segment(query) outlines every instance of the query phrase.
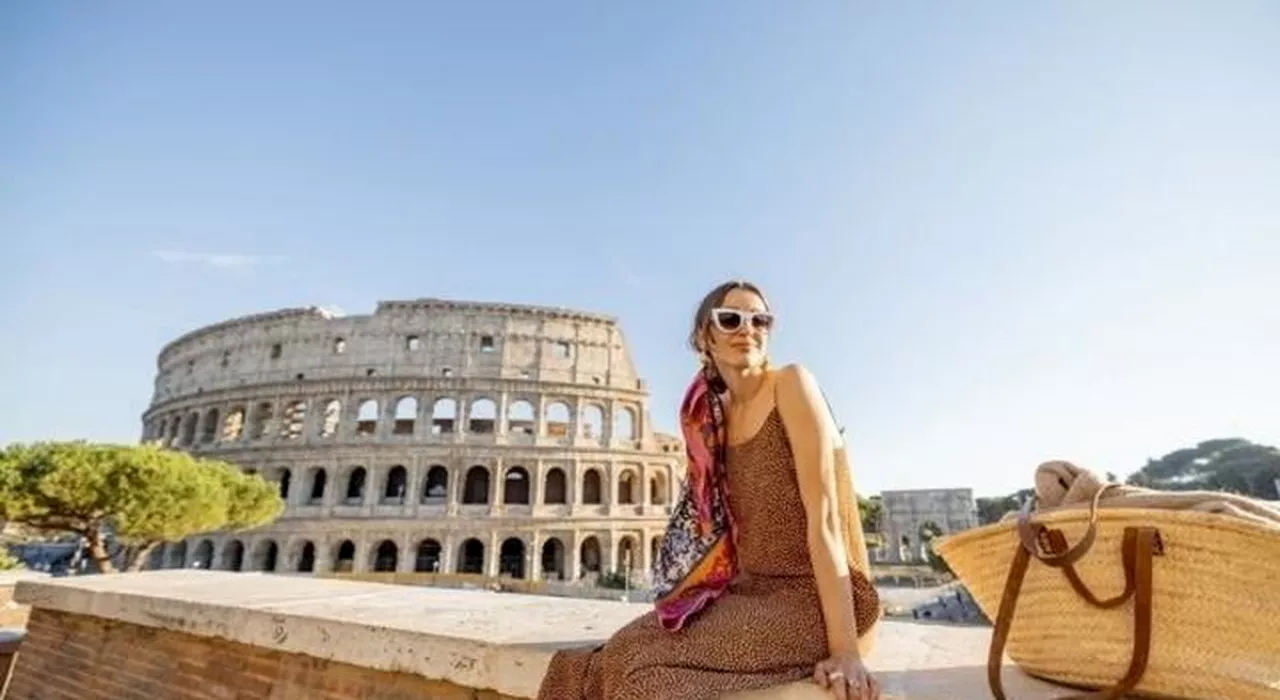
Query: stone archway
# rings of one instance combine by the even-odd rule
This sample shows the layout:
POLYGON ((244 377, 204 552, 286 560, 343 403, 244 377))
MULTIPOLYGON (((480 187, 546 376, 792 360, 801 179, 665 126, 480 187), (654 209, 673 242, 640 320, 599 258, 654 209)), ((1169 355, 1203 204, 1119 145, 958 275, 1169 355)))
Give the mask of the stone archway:
POLYGON ((499 555, 499 575, 505 575, 517 579, 522 579, 526 578, 525 555, 526 548, 524 542, 518 538, 513 537, 507 539, 502 542, 499 555))
POLYGON ((456 567, 456 573, 471 574, 484 574, 485 545, 478 539, 469 538, 462 543, 459 549, 456 567))
POLYGON ((566 579, 565 562, 565 547, 561 540, 553 537, 544 542, 541 552, 541 566, 542 578, 546 580, 562 580, 566 579))

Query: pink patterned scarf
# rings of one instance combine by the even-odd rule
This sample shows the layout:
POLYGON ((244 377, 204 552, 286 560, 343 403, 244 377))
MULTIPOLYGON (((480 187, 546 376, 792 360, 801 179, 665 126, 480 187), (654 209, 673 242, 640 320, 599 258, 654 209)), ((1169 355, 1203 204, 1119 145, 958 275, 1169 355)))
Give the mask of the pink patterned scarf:
POLYGON ((696 376, 686 392, 680 410, 681 428, 686 445, 687 473, 680 497, 676 503, 653 568, 655 606, 661 626, 672 631, 681 629, 689 618, 720 596, 737 574, 734 524, 728 501, 728 488, 725 466, 727 427, 721 395, 725 390, 723 382, 711 367, 706 367, 696 376))

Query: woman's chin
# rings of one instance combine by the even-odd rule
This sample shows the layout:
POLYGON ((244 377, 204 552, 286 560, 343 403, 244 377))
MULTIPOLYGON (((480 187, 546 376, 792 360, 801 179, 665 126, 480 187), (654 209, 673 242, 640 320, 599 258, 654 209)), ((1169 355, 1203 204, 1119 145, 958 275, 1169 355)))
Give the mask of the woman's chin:
POLYGON ((744 374, 759 371, 763 369, 765 365, 764 357, 761 354, 752 352, 745 352, 741 353, 736 353, 729 357, 725 358, 724 363, 728 368, 736 374, 744 374))

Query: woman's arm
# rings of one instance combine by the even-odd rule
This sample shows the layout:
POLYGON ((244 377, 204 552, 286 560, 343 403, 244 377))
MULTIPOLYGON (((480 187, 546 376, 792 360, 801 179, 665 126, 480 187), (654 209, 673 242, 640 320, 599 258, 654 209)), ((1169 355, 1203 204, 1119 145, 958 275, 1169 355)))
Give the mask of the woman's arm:
POLYGON ((856 622, 849 568, 838 506, 834 451, 838 433, 812 373, 800 366, 790 365, 778 370, 775 395, 780 415, 790 441, 797 472, 799 490, 806 512, 808 542, 818 591, 826 625, 828 646, 831 656, 858 656, 856 622))

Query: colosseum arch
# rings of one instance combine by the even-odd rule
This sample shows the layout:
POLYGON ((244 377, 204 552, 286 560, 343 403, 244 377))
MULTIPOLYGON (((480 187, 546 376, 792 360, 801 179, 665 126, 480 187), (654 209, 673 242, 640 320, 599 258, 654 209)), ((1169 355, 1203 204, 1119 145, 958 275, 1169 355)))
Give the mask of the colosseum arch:
POLYGON ((301 544, 296 560, 296 572, 314 572, 316 564, 316 546, 311 540, 304 540, 301 544))
POLYGON ((278 492, 281 499, 287 501, 289 497, 292 478, 292 472, 288 467, 282 467, 279 472, 277 478, 278 488, 278 492))
POLYGON ((581 503, 586 504, 599 505, 604 503, 603 496, 603 491, 600 470, 596 468, 588 468, 583 475, 582 480, 582 496, 581 503))
POLYGON ((201 433, 200 442, 203 444, 209 444, 214 442, 218 436, 219 422, 220 411, 216 408, 209 408, 205 414, 201 426, 201 433))
POLYGON ((439 572, 442 564, 442 553, 443 549, 439 541, 431 538, 427 538, 419 542, 416 552, 414 568, 414 572, 439 572))
POLYGON ((388 470, 384 480, 381 498, 381 502, 385 504, 400 504, 405 502, 405 496, 408 486, 408 473, 405 467, 401 465, 394 465, 388 470))
POLYGON ((333 571, 338 572, 349 572, 353 571, 356 554, 356 546, 354 542, 349 539, 342 541, 335 545, 334 549, 333 564, 333 571))
POLYGON ((496 430, 496 403, 490 398, 480 398, 470 403, 467 427, 468 432, 474 434, 493 434, 496 430))
POLYGON ((639 558, 639 550, 635 538, 629 535, 625 535, 618 542, 615 561, 617 570, 623 572, 632 571, 640 569, 642 563, 639 558))
POLYGON ((243 405, 237 405, 228 411, 223 424, 221 438, 222 441, 235 441, 240 440, 243 436, 246 410, 243 405))
POLYGON ((550 537, 542 545, 540 566, 543 578, 547 580, 562 580, 566 579, 565 546, 559 538, 550 537))
POLYGON ((511 434, 533 436, 536 431, 536 418, 533 404, 529 401, 522 398, 514 401, 508 408, 507 424, 507 432, 511 434))
POLYGON ((568 504, 568 497, 567 480, 564 470, 558 467, 553 467, 546 472, 543 497, 543 504, 568 504))
POLYGON ((448 502, 449 494, 449 469, 443 465, 435 464, 428 469, 423 485, 421 502, 425 504, 433 504, 442 505, 448 502))
POLYGON ((379 408, 377 400, 373 399, 365 399, 359 404, 357 414, 356 435, 360 436, 371 437, 375 435, 377 431, 379 408))
POLYGON ((485 554, 485 547, 479 539, 473 538, 467 538, 459 547, 456 568, 456 573, 465 574, 484 574, 485 554))
POLYGON ((403 396, 396 401, 394 412, 393 435, 414 435, 419 408, 417 399, 412 396, 403 396))
POLYGON ((446 397, 435 401, 432 410, 432 433, 437 435, 444 434, 451 434, 455 432, 457 423, 457 400, 446 397))
POLYGON ((512 466, 507 469, 503 482, 503 503, 511 505, 531 505, 532 490, 529 473, 523 466, 512 466))
POLYGON ((166 551, 166 568, 185 568, 188 552, 188 546, 186 541, 179 541, 170 545, 166 551))
POLYGON ((569 405, 561 400, 554 400, 546 406, 544 417, 544 434, 550 437, 563 438, 571 435, 571 427, 572 415, 569 405))
POLYGON ((306 401, 294 400, 286 404, 281 417, 280 438, 287 440, 297 440, 304 436, 307 411, 306 401))
POLYGON ((183 419, 180 445, 189 446, 195 443, 196 437, 197 427, 199 420, 199 414, 195 412, 191 412, 183 419))
POLYGON ((624 469, 618 478, 617 495, 617 503, 621 505, 633 505, 641 502, 637 492, 639 480, 635 469, 631 468, 624 469))
POLYGON ((589 536, 582 541, 580 547, 580 564, 583 572, 588 573, 600 573, 602 568, 602 552, 600 542, 596 536, 589 536))
POLYGON ((669 492, 665 474, 660 471, 655 471, 650 475, 649 490, 649 503, 652 505, 666 505, 668 501, 669 492))
POLYGON ((468 505, 481 505, 489 503, 490 483, 490 472, 488 468, 482 465, 474 465, 467 470, 463 487, 462 503, 468 505))
POLYGON ((264 539, 255 544, 252 560, 252 570, 256 571, 271 572, 276 571, 278 564, 279 547, 276 541, 272 539, 264 539))
POLYGON ((322 503, 326 495, 327 481, 327 471, 322 467, 312 467, 309 472, 308 484, 310 488, 308 502, 310 504, 318 504, 322 503))
POLYGON ((367 486, 367 471, 365 467, 361 466, 356 466, 348 472, 344 497, 344 503, 347 505, 360 505, 363 503, 367 486))
POLYGON ((341 402, 336 399, 327 399, 323 404, 321 419, 318 424, 317 435, 322 438, 331 438, 337 435, 341 419, 341 402))
POLYGON ((662 542, 662 535, 654 535, 650 540, 650 562, 655 562, 658 560, 662 542))
POLYGON ((604 437, 604 409, 597 404, 591 403, 583 408, 581 436, 594 444, 602 444, 604 437))
POLYGON ((384 539, 378 543, 373 552, 372 570, 376 572, 393 572, 397 570, 399 553, 398 548, 395 542, 389 539, 384 539))
POLYGON ((242 571, 244 562, 244 545, 239 539, 231 539, 224 545, 219 568, 232 571, 242 571))
POLYGON ((613 419, 613 438, 621 440, 633 440, 637 439, 635 413, 631 407, 627 406, 621 406, 615 411, 613 419))
POLYGON ((525 563, 526 546, 523 540, 517 537, 508 537, 501 543, 499 554, 499 575, 523 580, 526 576, 525 563))
POLYGON ((256 405, 253 413, 251 426, 250 439, 255 440, 260 440, 266 438, 269 434, 271 422, 274 416, 274 405, 270 402, 261 402, 256 405))
POLYGON ((192 567, 208 570, 214 568, 214 543, 208 539, 203 539, 197 544, 192 562, 192 567))

